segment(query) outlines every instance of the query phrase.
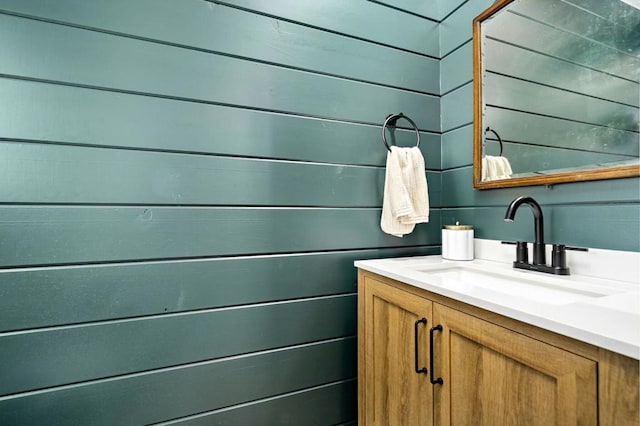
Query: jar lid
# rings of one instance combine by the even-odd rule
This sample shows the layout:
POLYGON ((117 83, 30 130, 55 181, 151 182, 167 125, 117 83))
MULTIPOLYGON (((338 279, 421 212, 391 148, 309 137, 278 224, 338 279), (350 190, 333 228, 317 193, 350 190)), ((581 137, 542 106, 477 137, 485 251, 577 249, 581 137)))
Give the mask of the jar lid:
POLYGON ((473 226, 469 225, 460 225, 457 221, 455 225, 445 225, 444 224, 443 229, 454 230, 472 230, 473 228, 473 226))

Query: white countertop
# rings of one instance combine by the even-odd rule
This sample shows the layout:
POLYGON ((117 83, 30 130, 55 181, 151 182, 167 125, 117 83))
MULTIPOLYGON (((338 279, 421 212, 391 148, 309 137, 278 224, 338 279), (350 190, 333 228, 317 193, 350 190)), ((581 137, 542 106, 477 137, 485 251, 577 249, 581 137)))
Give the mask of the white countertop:
POLYGON ((612 280, 599 277, 574 274, 562 277, 536 272, 513 269, 510 263, 480 259, 469 261, 448 261, 439 256, 420 256, 420 257, 362 260, 354 262, 356 267, 399 281, 548 330, 640 360, 640 284, 633 282, 612 280), (513 287, 504 287, 499 291, 494 291, 490 288, 457 282, 453 279, 443 278, 437 272, 457 267, 493 271, 509 279, 515 278, 513 287), (548 301, 539 296, 527 297, 517 289, 519 277, 525 282, 534 283, 545 281, 554 284, 566 285, 579 295, 573 297, 569 292, 567 302, 551 296, 548 301), (592 296, 592 291, 598 292, 597 298, 592 296), (584 295, 580 295, 584 288, 584 295))

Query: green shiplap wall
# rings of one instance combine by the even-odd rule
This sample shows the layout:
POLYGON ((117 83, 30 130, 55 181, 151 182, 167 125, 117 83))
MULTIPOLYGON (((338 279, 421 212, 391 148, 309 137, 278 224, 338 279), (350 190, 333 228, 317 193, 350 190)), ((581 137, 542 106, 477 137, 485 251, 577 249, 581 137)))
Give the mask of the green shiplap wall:
POLYGON ((475 237, 498 240, 533 239, 532 215, 528 209, 519 212, 514 223, 503 222, 504 213, 509 202, 520 194, 532 196, 542 204, 545 219, 546 241, 579 246, 618 250, 640 251, 640 179, 636 178, 560 184, 548 188, 541 186, 476 191, 472 187, 472 90, 473 84, 471 46, 471 20, 483 10, 492 4, 493 0, 471 0, 463 3, 440 24, 441 71, 442 155, 442 220, 447 223, 458 221, 475 225, 475 237))
MULTIPOLYGON (((0 405, 1 425, 113 425, 168 424, 303 425, 356 424, 356 282, 355 259, 440 253, 441 179, 439 10, 435 0, 418 5, 403 0, 302 2, 298 1, 110 0, 0 0, 0 405), (401 240, 379 231, 385 155, 379 129, 387 114, 403 111, 420 126, 430 190, 431 221, 401 240)), ((399 129, 394 137, 398 145, 413 145, 413 132, 399 129)))
MULTIPOLYGON (((493 2, 489 0, 411 2, 406 0, 301 2, 292 0, 173 1, 169 0, 31 0, 0 0, 0 331, 0 425, 132 424, 355 425, 356 353, 356 259, 440 253, 440 224, 458 220, 475 224, 477 237, 493 239, 526 238, 532 231, 526 211, 511 225, 501 222, 505 205, 518 194, 534 195, 544 206, 549 240, 601 248, 639 250, 637 235, 627 231, 638 227, 638 179, 476 192, 471 187, 471 18, 493 2), (403 111, 420 126, 430 191, 431 221, 401 240, 379 231, 385 155, 379 128, 387 114, 403 111)), ((412 131, 397 130, 397 145, 414 144, 412 131)))

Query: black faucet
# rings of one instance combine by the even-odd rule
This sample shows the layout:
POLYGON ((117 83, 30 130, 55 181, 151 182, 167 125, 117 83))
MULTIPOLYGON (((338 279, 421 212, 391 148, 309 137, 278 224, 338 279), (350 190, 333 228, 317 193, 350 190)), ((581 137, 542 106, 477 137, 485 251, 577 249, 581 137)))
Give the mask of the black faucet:
POLYGON ((509 205, 506 212, 504 221, 513 222, 518 207, 523 204, 528 204, 533 211, 534 219, 535 241, 533 247, 533 265, 546 265, 546 258, 544 238, 544 222, 542 210, 540 206, 532 197, 521 196, 514 199, 509 205))
POLYGON ((532 197, 525 196, 521 196, 514 199, 507 208, 504 221, 512 222, 520 205, 525 204, 529 205, 533 212, 534 218, 535 240, 533 247, 533 262, 528 264, 528 254, 527 243, 522 241, 517 241, 517 257, 513 264, 514 268, 518 268, 562 275, 569 275, 570 271, 566 264, 566 250, 588 251, 583 248, 570 247, 560 244, 553 244, 552 257, 552 262, 551 266, 546 264, 546 246, 544 242, 544 222, 542 210, 540 206, 532 197))

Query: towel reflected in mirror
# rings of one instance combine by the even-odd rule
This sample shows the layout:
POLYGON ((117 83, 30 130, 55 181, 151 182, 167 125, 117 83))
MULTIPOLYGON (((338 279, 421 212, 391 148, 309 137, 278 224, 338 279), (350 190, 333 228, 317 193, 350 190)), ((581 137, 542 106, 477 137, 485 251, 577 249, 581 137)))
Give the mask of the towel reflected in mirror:
POLYGON ((482 181, 490 181, 510 178, 513 173, 511 166, 507 158, 503 156, 491 156, 487 155, 482 158, 481 175, 482 181))

